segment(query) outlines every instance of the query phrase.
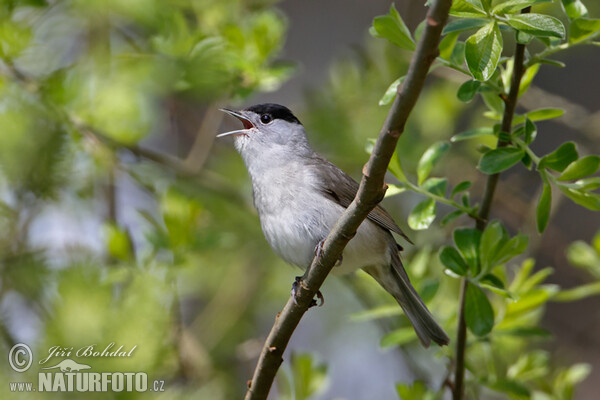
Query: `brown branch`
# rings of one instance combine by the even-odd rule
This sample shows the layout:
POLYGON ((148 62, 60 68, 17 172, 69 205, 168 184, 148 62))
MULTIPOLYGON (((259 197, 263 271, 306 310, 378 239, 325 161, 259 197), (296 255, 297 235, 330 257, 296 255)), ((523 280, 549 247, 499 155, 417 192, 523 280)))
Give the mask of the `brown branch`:
MULTIPOLYGON (((466 346, 467 328, 464 314, 465 308, 466 292, 469 284, 467 279, 463 278, 461 283, 457 332, 456 363, 455 375, 453 393, 453 400, 462 400, 464 391, 465 358, 466 346)), ((504 102, 505 106, 501 127, 501 132, 509 134, 511 133, 513 119, 518 99, 519 89, 521 80, 525 71, 524 61, 525 45, 517 43, 514 58, 514 66, 509 93, 504 102)), ((482 203, 475 226, 479 231, 483 231, 488 223, 489 215, 500 173, 496 173, 488 176, 485 187, 482 203)), ((509 143, 498 138, 497 147, 503 147, 509 143)), ((522 13, 530 13, 531 6, 522 10, 522 13)))
POLYGON ((396 97, 380 132, 369 160, 363 169, 363 176, 357 195, 325 240, 320 257, 315 257, 304 280, 297 291, 296 304, 291 297, 277 317, 262 350, 245 398, 247 400, 266 399, 278 369, 281 364, 284 351, 294 331, 326 277, 342 254, 344 248, 368 214, 383 198, 386 188, 384 177, 398 140, 403 131, 407 119, 420 93, 431 65, 438 53, 438 46, 442 30, 447 20, 452 0, 436 0, 433 4, 426 18, 427 23, 412 60, 404 83, 398 90, 396 97))

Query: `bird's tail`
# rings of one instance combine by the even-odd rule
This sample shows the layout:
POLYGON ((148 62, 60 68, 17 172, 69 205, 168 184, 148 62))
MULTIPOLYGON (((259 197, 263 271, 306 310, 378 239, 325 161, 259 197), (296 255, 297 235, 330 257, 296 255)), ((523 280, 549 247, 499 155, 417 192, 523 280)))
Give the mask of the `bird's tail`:
POLYGON ((419 339, 424 347, 428 348, 432 341, 441 346, 449 344, 449 337, 434 319, 432 315, 410 282, 398 254, 393 251, 391 264, 365 268, 363 269, 371 276, 387 291, 393 296, 402 308, 412 324, 419 339))

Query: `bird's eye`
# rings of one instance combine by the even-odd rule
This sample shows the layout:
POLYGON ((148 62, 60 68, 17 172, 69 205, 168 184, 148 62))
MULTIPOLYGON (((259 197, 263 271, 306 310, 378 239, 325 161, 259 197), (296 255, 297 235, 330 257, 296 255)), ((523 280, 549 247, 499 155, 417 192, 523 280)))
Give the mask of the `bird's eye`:
POLYGON ((270 124, 268 123, 272 122, 272 117, 268 114, 262 114, 260 117, 260 121, 264 124, 270 124))

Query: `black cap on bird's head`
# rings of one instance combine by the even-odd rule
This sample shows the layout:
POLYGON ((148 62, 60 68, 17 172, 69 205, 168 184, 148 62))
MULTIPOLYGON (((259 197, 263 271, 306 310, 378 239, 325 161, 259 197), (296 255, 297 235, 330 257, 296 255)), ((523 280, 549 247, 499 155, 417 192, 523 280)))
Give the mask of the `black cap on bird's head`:
POLYGON ((251 106, 239 111, 236 111, 228 109, 220 109, 223 111, 239 119, 244 124, 244 129, 223 133, 216 136, 221 137, 231 135, 248 135, 253 128, 262 129, 276 121, 284 121, 287 123, 301 125, 301 123, 287 107, 278 104, 270 103, 264 103, 251 106))

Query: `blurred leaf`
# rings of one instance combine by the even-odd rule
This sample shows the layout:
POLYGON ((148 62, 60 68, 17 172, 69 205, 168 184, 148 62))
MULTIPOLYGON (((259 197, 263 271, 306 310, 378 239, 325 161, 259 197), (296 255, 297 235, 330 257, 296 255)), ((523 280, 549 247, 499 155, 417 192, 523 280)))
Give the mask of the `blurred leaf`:
POLYGON ((569 399, 573 398, 574 390, 575 385, 581 382, 588 377, 592 370, 592 367, 588 364, 580 363, 565 369, 558 374, 554 381, 554 387, 553 394, 557 395, 559 399, 569 399))
POLYGON ((408 219, 408 223, 412 230, 423 230, 428 228, 435 219, 436 204, 433 199, 428 198, 428 199, 422 201, 416 205, 409 215, 408 219))
POLYGON ((583 17, 587 17, 588 13, 587 9, 583 3, 579 0, 562 0, 561 3, 565 12, 570 20, 572 20, 583 17))
POLYGON ((595 155, 591 155, 584 157, 570 163, 558 178, 559 181, 575 180, 586 177, 593 174, 597 171, 600 166, 600 157, 595 155))
POLYGON ((385 305, 362 311, 351 314, 350 320, 358 322, 369 321, 382 318, 394 317, 398 316, 402 314, 401 310, 395 302, 394 304, 390 305, 385 305))
POLYGON ((543 189, 539 199, 536 211, 536 219, 538 232, 541 233, 544 231, 548 223, 550 215, 551 201, 551 188, 550 184, 545 180, 543 184, 543 189))
POLYGON ((597 250, 588 244, 582 241, 576 241, 571 243, 567 249, 567 258, 570 264, 584 269, 596 278, 600 278, 600 255, 597 250))
MULTIPOLYGON (((540 109, 528 112, 526 115, 526 117, 535 122, 557 118, 564 114, 564 110, 557 108, 547 108, 543 109, 540 109)), ((513 121, 514 124, 522 123, 525 122, 525 116, 520 116, 513 121)))
POLYGON ((479 253, 479 248, 481 237, 481 233, 479 230, 471 228, 461 228, 455 230, 453 236, 456 246, 465 261, 469 267, 472 276, 476 276, 480 272, 479 253))
POLYGON ((398 90, 398 86, 401 85, 404 80, 406 76, 402 76, 394 81, 386 90, 386 91, 383 96, 379 101, 379 105, 381 106, 390 104, 394 99, 396 96, 398 90))
POLYGON ((415 331, 412 327, 406 327, 397 329, 383 336, 379 345, 383 348, 394 346, 401 346, 407 344, 416 340, 417 338, 415 331))
POLYGON ((600 32, 600 19, 579 18, 572 21, 569 30, 569 43, 574 44, 579 43, 585 40, 596 37, 600 32))
POLYGON ((296 353, 292 353, 290 363, 293 379, 294 395, 294 399, 299 400, 305 400, 316 394, 323 389, 327 380, 327 366, 323 364, 317 366, 315 363, 312 355, 306 353, 300 354, 296 353))
POLYGON ((479 137, 484 136, 488 136, 493 135, 493 129, 489 127, 482 127, 468 130, 458 134, 451 137, 451 142, 456 142, 460 141, 479 137))
POLYGON ((448 142, 442 141, 444 142, 437 142, 430 146, 423 154, 421 158, 418 163, 417 170, 418 180, 418 184, 422 185, 425 180, 429 175, 434 166, 439 160, 443 154, 449 150, 450 146, 448 142))
POLYGON ((515 301, 507 305, 506 315, 512 317, 518 316, 539 308, 544 305, 559 291, 558 287, 547 285, 536 289, 533 289, 523 294, 515 301))
POLYGON ((494 324, 494 312, 490 303, 486 295, 480 288, 473 284, 469 284, 466 291, 465 306, 465 319, 467 326, 471 332, 477 336, 484 336, 491 332, 494 324))
POLYGON ((492 383, 487 385, 490 389, 503 393, 504 393, 512 397, 513 396, 524 397, 528 398, 530 396, 530 392, 527 387, 517 380, 503 379, 498 379, 492 383))
POLYGON ((548 168, 558 172, 562 172, 567 166, 573 162, 578 159, 578 155, 575 143, 571 142, 566 142, 561 145, 553 152, 542 157, 538 166, 538 169, 548 168))
POLYGON ((409 31, 393 3, 388 14, 374 18, 372 27, 370 31, 373 37, 384 38, 399 47, 411 51, 415 50, 416 46, 409 31))
POLYGON ((424 383, 420 381, 415 381, 410 385, 402 383, 396 384, 396 390, 398 395, 401 400, 436 400, 438 397, 436 393, 432 391, 430 391, 424 383))
POLYGON ((596 296, 600 295, 600 281, 597 281, 566 290, 562 290, 556 294, 553 298, 554 301, 563 302, 569 302, 581 300, 592 296, 596 296))
POLYGON ((481 81, 468 80, 459 87, 457 94, 457 98, 461 101, 466 102, 470 102, 474 97, 478 90, 481 85, 481 81))
POLYGON ((30 29, 22 24, 9 20, 0 21, 0 57, 10 60, 17 57, 29 44, 32 35, 30 29))
POLYGON ((459 276, 466 276, 469 267, 458 252, 454 247, 444 246, 439 255, 440 260, 444 266, 459 276))
POLYGON ((522 159, 525 154, 525 151, 519 148, 513 147, 499 147, 501 148, 494 149, 484 154, 480 160, 478 165, 478 169, 487 174, 493 174, 501 172, 515 165, 522 159))
POLYGON ((548 354, 540 350, 536 350, 529 353, 522 354, 514 364, 510 366, 507 372, 507 377, 514 379, 518 379, 523 382, 527 382, 533 380, 541 378, 547 374, 549 369, 549 363, 550 365, 548 354))
POLYGON ((110 256, 123 261, 130 261, 133 255, 133 245, 127 232, 119 227, 115 223, 105 224, 104 228, 107 242, 107 249, 110 256))
POLYGON ((502 37, 498 26, 496 22, 490 22, 466 40, 465 56, 469 70, 474 78, 480 81, 488 81, 496 69, 502 50, 503 44, 502 37))

